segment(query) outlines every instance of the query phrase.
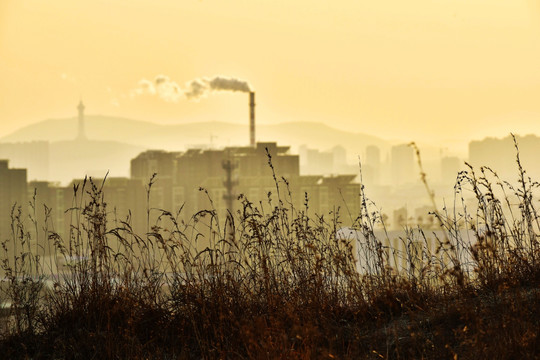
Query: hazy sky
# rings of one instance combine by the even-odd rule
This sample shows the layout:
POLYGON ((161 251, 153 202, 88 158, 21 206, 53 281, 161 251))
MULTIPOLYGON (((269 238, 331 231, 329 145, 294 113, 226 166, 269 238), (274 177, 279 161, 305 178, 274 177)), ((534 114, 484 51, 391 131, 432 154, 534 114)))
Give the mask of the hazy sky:
POLYGON ((248 123, 248 96, 241 93, 216 93, 195 102, 182 97, 167 98, 135 91, 142 79, 153 81, 157 75, 165 75, 182 90, 190 80, 219 75, 247 80, 257 92, 257 121, 267 123, 297 120, 324 122, 335 127, 390 138, 433 142, 466 140, 487 135, 507 135, 509 131, 540 134, 540 0, 159 0, 0 0, 0 137, 26 125, 47 118, 74 116, 79 96, 83 97, 88 113, 113 115, 165 123, 174 123, 213 120, 248 123))

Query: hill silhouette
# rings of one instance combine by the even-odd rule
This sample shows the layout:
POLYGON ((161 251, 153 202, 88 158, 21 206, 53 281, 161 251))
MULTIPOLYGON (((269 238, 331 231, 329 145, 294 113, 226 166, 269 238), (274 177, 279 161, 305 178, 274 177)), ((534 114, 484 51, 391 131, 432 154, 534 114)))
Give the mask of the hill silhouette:
MULTIPOLYGON (((200 145, 208 146, 212 142, 214 146, 243 145, 248 145, 248 125, 222 122, 218 121, 163 125, 150 122, 117 117, 94 115, 87 115, 86 120, 86 132, 89 139, 103 141, 112 141, 135 145, 139 147, 169 150, 179 150, 200 145)), ((358 133, 348 132, 336 129, 321 123, 296 121, 269 125, 263 124, 257 126, 257 141, 276 141, 281 144, 295 147, 305 144, 311 148, 328 149, 339 144, 346 148, 351 156, 355 157, 363 152, 365 147, 369 145, 378 145, 384 152, 390 146, 389 142, 374 136, 358 133)), ((49 119, 22 128, 4 137, 0 138, 0 142, 23 142, 41 140, 53 142, 71 140, 75 138, 77 123, 76 118, 66 118, 64 119, 49 119)))

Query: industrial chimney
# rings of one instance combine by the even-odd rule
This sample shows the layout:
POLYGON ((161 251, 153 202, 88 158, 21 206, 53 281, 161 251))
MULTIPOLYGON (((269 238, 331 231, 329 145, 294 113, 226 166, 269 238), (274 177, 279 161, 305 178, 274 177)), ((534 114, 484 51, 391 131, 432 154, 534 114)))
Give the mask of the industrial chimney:
POLYGON ((254 148, 256 140, 255 137, 255 95, 254 91, 249 93, 250 97, 250 104, 249 102, 250 110, 250 145, 254 148))

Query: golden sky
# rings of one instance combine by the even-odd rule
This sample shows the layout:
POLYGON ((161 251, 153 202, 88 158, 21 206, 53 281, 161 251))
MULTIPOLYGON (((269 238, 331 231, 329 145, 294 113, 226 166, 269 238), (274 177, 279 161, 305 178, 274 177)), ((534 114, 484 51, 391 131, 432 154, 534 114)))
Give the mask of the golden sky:
POLYGON ((257 92, 257 121, 267 123, 299 120, 323 122, 335 127, 390 138, 441 143, 462 142, 487 135, 506 135, 510 132, 540 134, 540 0, 160 0, 0 0, 0 136, 42 119, 74 116, 81 95, 90 114, 103 114, 167 123, 219 120, 239 123, 248 122, 248 96, 240 93, 216 93, 195 101, 181 97, 164 99, 156 94, 136 92, 141 80, 164 75, 183 89, 187 82, 203 77, 224 76, 247 80, 257 92))

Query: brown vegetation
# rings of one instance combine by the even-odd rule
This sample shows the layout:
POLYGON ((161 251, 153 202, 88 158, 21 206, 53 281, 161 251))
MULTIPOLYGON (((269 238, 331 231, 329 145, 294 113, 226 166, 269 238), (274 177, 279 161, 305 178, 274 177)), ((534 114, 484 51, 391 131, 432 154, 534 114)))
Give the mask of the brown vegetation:
POLYGON ((254 204, 241 195, 242 210, 223 220, 211 209, 194 214, 189 222, 179 221, 180 215, 161 210, 159 218, 146 234, 134 234, 128 219, 109 224, 101 187, 90 180, 74 191, 73 224, 70 239, 61 239, 50 229, 48 241, 63 262, 46 263, 31 249, 27 221, 14 210, 10 250, 18 256, 6 255, 3 265, 7 275, 2 290, 3 301, 11 303, 7 325, 0 337, 0 350, 5 358, 46 358, 175 359, 194 358, 275 359, 349 358, 353 359, 532 358, 540 355, 539 222, 532 194, 538 184, 528 179, 518 160, 519 187, 502 182, 488 168, 460 173, 456 185, 456 203, 464 202, 464 192, 474 193, 477 207, 456 212, 434 211, 444 234, 436 250, 449 260, 442 263, 436 255, 420 263, 409 258, 409 271, 396 271, 389 266, 388 251, 373 230, 383 219, 361 193, 362 212, 347 220, 362 234, 368 250, 356 255, 350 243, 335 236, 342 224, 340 211, 325 215, 311 214, 308 200, 302 210, 291 207, 276 177, 276 194, 269 194, 267 203, 254 204), (473 247, 458 235, 461 228, 472 229, 475 239, 473 247), (360 263, 369 264, 369 271, 358 272, 354 259, 361 254, 360 263), (201 236, 211 245, 202 250, 196 250, 201 236), (462 253, 467 253, 472 262, 464 265, 462 253), (90 194, 90 201, 82 202, 84 192, 90 194))

